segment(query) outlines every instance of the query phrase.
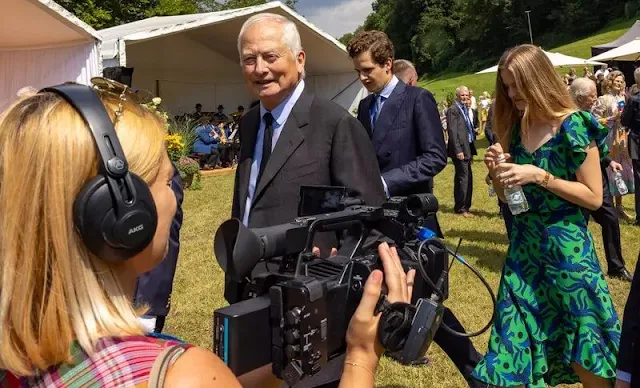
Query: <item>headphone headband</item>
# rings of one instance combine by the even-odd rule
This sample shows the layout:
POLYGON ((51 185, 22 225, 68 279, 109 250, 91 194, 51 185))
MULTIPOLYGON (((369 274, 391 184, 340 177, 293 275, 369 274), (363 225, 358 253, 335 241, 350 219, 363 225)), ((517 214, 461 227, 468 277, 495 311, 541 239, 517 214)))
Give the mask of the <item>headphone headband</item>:
POLYGON ((129 172, 127 162, 113 124, 101 99, 91 87, 78 84, 65 84, 44 88, 39 92, 49 92, 57 94, 70 104, 81 116, 91 132, 100 160, 98 176, 92 179, 81 191, 74 204, 74 221, 87 247, 98 256, 106 260, 126 260, 143 250, 152 241, 157 225, 156 207, 147 184, 135 174, 129 172))
POLYGON ((74 107, 82 117, 92 132, 95 143, 100 155, 102 164, 103 171, 116 179, 124 177, 128 171, 128 167, 124 153, 118 140, 111 120, 105 108, 103 103, 98 96, 90 87, 77 84, 67 84, 45 88, 40 92, 52 92, 58 94, 74 107))

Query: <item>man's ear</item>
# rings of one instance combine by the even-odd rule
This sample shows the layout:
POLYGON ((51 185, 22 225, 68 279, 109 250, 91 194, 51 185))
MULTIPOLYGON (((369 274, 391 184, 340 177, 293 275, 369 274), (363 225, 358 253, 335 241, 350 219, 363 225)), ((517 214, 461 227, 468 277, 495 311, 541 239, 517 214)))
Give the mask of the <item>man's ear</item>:
POLYGON ((296 61, 298 68, 299 72, 303 72, 301 71, 305 69, 304 68, 306 63, 306 54, 304 50, 301 50, 297 56, 296 61))

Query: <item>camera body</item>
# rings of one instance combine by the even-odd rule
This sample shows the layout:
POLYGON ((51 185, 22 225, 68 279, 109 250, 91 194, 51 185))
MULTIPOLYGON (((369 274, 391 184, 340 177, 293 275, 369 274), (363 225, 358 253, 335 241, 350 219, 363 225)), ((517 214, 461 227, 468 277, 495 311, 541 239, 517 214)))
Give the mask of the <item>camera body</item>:
POLYGON ((386 332, 397 346, 398 360, 410 362, 425 354, 442 317, 442 296, 446 297, 446 276, 441 278, 448 262, 448 252, 435 244, 426 246, 418 259, 417 248, 427 217, 435 217, 438 202, 431 194, 391 199, 380 208, 349 202, 332 213, 301 216, 289 224, 252 231, 243 227, 238 220, 228 220, 217 230, 215 242, 216 257, 227 275, 243 280, 258 261, 263 260, 276 264, 278 269, 253 276, 245 290, 246 300, 214 311, 214 350, 237 376, 271 363, 274 375, 293 385, 305 377, 317 374, 332 359, 343 354, 346 349, 345 337, 349 322, 361 299, 365 282, 372 271, 383 267, 375 243, 369 248, 362 248, 366 239, 390 240, 397 245, 404 269, 418 268, 420 259, 432 279, 440 279, 438 298, 426 299, 434 295, 433 283, 417 274, 412 301, 416 306, 403 319, 389 318, 386 332), (326 260, 312 254, 313 235, 317 232, 360 231, 355 243, 343 245, 337 255, 326 260))

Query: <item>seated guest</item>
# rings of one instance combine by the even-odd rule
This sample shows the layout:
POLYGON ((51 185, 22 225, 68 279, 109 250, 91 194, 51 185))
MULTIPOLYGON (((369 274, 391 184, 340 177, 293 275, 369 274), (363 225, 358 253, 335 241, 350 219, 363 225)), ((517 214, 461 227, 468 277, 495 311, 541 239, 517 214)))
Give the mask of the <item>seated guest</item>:
POLYGON ((212 169, 216 167, 219 158, 218 145, 220 139, 218 135, 215 131, 213 125, 209 124, 197 126, 196 129, 196 140, 194 143, 192 152, 196 154, 200 157, 201 165, 204 160, 204 169, 212 169))
POLYGON ((224 114, 224 107, 223 105, 219 105, 217 108, 217 112, 213 114, 213 118, 216 122, 221 123, 219 122, 224 122, 228 121, 228 118, 226 114, 224 114))
MULTIPOLYGON (((165 378, 163 387, 234 387, 247 386, 246 374, 238 380, 223 362, 211 352, 176 339, 145 333, 131 304, 137 277, 160 263, 165 256, 172 220, 176 211, 176 197, 170 187, 173 169, 164 144, 165 123, 158 115, 126 98, 124 92, 93 91, 86 86, 72 85, 78 100, 90 104, 96 113, 113 121, 113 126, 88 125, 75 108, 56 92, 44 92, 16 101, 0 118, 0 188, 0 239, 2 246, 0 263, 0 387, 156 387, 151 378, 165 378), (120 215, 123 199, 109 190, 111 185, 128 185, 135 186, 134 202, 146 221, 135 233, 143 233, 138 243, 128 248, 114 247, 109 240, 118 238, 112 229, 94 220, 120 215), (103 176, 110 152, 96 153, 98 134, 92 134, 92 128, 100 128, 100 133, 107 133, 116 150, 122 148, 125 179, 103 176), (175 353, 164 359, 167 349, 175 353), (82 206, 98 208, 96 213, 82 206), (100 233, 101 228, 108 229, 109 234, 100 233)), ((388 289, 387 298, 390 303, 410 301, 415 272, 403 273, 396 251, 383 242, 378 249, 385 272, 374 270, 365 284, 362 299, 347 329, 346 360, 343 364, 341 387, 373 387, 375 374, 383 349, 377 341, 377 329, 380 316, 375 310, 384 282, 388 289)), ((281 383, 272 377, 270 364, 261 381, 253 381, 257 386, 265 387, 281 383)), ((114 229, 127 219, 113 219, 114 229)))
POLYGON ((202 104, 198 103, 195 106, 195 111, 190 114, 192 120, 198 120, 202 118, 204 114, 203 115, 202 108, 202 104))

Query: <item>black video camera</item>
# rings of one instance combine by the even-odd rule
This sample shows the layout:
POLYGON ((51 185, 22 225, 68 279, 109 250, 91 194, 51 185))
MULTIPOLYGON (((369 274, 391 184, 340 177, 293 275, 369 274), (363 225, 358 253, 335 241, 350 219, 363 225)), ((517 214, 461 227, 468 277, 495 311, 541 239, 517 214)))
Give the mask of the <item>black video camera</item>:
MULTIPOLYGON (((237 376, 271 363, 275 375, 293 386, 304 377, 316 374, 332 359, 343 354, 346 349, 345 335, 351 318, 361 299, 364 284, 372 270, 382 268, 376 244, 366 250, 362 245, 369 238, 390 240, 397 246, 404 269, 415 268, 420 270, 414 286, 412 305, 399 303, 389 305, 382 297, 378 307, 382 314, 378 336, 383 346, 404 363, 410 363, 425 354, 440 323, 443 312, 442 301, 447 298, 447 278, 448 250, 431 230, 425 227, 428 217, 434 218, 439 207, 436 198, 431 194, 392 198, 381 207, 370 207, 336 193, 339 188, 303 188, 301 198, 330 199, 333 213, 300 216, 291 223, 260 229, 247 229, 236 218, 225 221, 216 232, 214 247, 216 258, 226 274, 236 281, 245 280, 259 261, 274 263, 273 270, 249 278, 244 301, 214 311, 214 350, 237 376), (312 254, 315 232, 339 231, 359 231, 351 244, 344 244, 336 255, 326 260, 312 254), (327 195, 316 195, 324 189, 327 195)), ((300 213, 313 213, 319 209, 301 204, 300 213)), ((317 208, 327 211, 325 204, 317 208)))

